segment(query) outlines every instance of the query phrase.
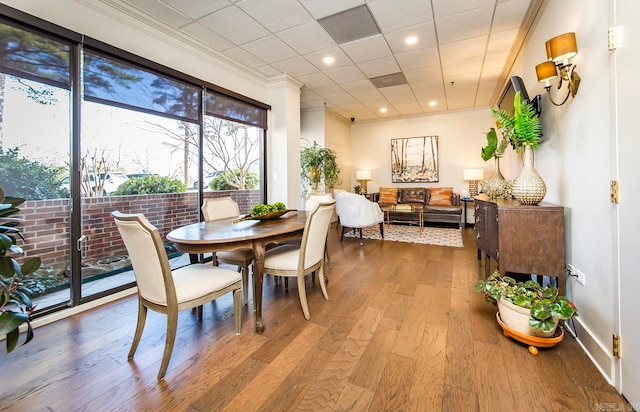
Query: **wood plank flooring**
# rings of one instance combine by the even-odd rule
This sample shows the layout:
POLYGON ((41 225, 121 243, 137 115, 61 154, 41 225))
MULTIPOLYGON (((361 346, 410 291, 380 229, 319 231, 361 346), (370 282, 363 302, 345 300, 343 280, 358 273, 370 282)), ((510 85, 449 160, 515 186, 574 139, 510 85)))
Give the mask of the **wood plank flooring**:
POLYGON ((477 261, 471 228, 464 231, 464 249, 366 239, 362 248, 357 239, 349 238, 340 243, 336 229, 332 229, 329 242, 333 267, 327 270, 330 301, 324 301, 319 285, 306 281, 311 320, 306 322, 300 309, 295 281, 287 292, 270 277, 265 279, 264 316, 266 328, 263 335, 255 334, 251 307, 243 309, 243 330, 240 336, 234 335, 231 295, 205 306, 203 321, 190 311, 180 312, 177 341, 165 380, 156 381, 164 344, 165 317, 151 312, 134 361, 126 361, 135 326, 136 297, 130 297, 37 329, 33 341, 10 354, 0 353, 0 409, 15 411, 394 411, 531 411, 554 410, 591 411, 603 404, 628 404, 603 378, 569 334, 556 348, 542 349, 536 358, 528 353, 526 346, 504 337, 495 320, 495 311, 472 287, 484 270, 477 261))

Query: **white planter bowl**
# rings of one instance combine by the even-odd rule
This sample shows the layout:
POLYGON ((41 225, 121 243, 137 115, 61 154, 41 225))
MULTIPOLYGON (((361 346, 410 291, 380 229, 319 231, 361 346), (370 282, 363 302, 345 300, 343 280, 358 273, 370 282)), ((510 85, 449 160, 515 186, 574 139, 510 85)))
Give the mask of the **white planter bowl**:
MULTIPOLYGON (((508 301, 501 298, 498 301, 498 308, 502 322, 511 328, 530 336, 545 337, 552 337, 555 332, 555 328, 550 332, 544 332, 539 329, 533 328, 529 325, 530 313, 530 309, 517 306, 508 301)), ((557 328, 558 319, 555 319, 555 325, 557 328)))

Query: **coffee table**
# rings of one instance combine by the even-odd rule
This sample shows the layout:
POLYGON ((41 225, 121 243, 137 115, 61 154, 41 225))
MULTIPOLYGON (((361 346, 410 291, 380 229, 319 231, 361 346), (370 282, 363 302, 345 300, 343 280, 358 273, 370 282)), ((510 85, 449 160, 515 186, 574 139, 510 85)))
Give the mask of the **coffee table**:
POLYGON ((423 215, 424 209, 420 207, 415 207, 411 205, 411 208, 406 207, 403 205, 392 205, 380 208, 383 212, 384 216, 384 221, 388 226, 392 223, 403 223, 407 222, 410 224, 417 223, 421 230, 423 229, 423 215), (406 214, 409 220, 391 220, 391 212, 395 213, 406 214), (413 220, 417 216, 417 222, 413 220))

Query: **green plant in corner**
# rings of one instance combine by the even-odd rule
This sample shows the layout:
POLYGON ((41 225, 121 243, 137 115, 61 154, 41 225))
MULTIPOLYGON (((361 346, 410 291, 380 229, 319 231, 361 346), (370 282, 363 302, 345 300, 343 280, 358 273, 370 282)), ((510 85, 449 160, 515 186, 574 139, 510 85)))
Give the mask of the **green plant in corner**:
POLYGON ((497 270, 485 280, 479 280, 475 285, 475 290, 484 294, 486 302, 495 303, 502 298, 518 306, 530 309, 531 317, 529 321, 529 325, 544 332, 550 332, 556 327, 556 319, 568 319, 578 315, 577 307, 566 297, 558 295, 558 288, 542 286, 535 281, 518 282, 514 279, 507 276, 501 277, 497 270))
POLYGON ((356 194, 360 194, 362 193, 362 189, 361 185, 358 184, 353 187, 353 192, 356 194))
POLYGON ((6 349, 9 353, 15 348, 18 342, 20 325, 26 323, 27 327, 24 345, 33 339, 33 331, 29 320, 29 316, 35 308, 30 299, 31 290, 23 284, 23 278, 39 269, 41 262, 40 257, 31 257, 20 265, 14 257, 23 253, 22 249, 17 244, 16 236, 24 241, 24 237, 17 227, 21 220, 11 217, 19 212, 18 206, 26 200, 19 198, 5 198, 4 191, 0 186, 0 336, 6 335, 6 349))
POLYGON ((305 139, 306 144, 302 148, 300 153, 301 169, 301 177, 303 185, 303 195, 306 196, 310 185, 312 193, 318 193, 320 185, 323 181, 326 188, 330 189, 339 183, 339 178, 340 168, 337 163, 337 158, 336 154, 333 150, 319 146, 315 140, 312 145, 305 139))

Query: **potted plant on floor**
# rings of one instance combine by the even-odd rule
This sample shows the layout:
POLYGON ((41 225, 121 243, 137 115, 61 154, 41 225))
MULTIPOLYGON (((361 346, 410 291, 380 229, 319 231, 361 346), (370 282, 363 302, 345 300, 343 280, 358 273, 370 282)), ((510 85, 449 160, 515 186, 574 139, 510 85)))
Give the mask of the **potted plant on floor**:
POLYGON ((565 320, 578 315, 577 309, 573 303, 565 297, 558 294, 558 288, 542 286, 535 281, 518 282, 514 279, 507 276, 501 277, 497 270, 485 280, 479 280, 474 287, 476 291, 485 294, 485 300, 490 303, 494 303, 498 305, 501 320, 508 326, 528 335, 542 337, 552 337, 560 319, 565 320))
POLYGON ((333 150, 319 146, 315 141, 311 144, 305 140, 306 144, 302 147, 300 156, 301 164, 301 175, 303 186, 303 194, 306 198, 310 186, 311 193, 320 193, 320 184, 324 181, 324 186, 329 190, 339 183, 339 178, 340 168, 337 163, 337 155, 333 150))
POLYGON ((17 238, 25 239, 17 227, 21 220, 11 217, 19 212, 18 206, 26 200, 19 198, 5 198, 4 191, 0 185, 0 336, 6 336, 6 352, 10 352, 17 346, 19 335, 19 327, 26 322, 27 327, 24 345, 33 339, 33 331, 29 320, 29 316, 34 308, 30 298, 32 291, 23 284, 24 277, 36 272, 42 263, 39 257, 30 257, 20 265, 15 257, 23 253, 22 249, 17 244, 17 238))

